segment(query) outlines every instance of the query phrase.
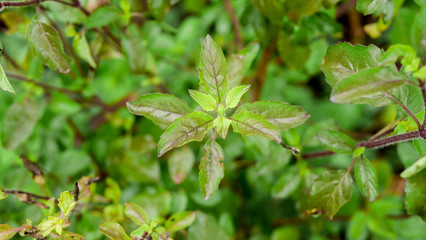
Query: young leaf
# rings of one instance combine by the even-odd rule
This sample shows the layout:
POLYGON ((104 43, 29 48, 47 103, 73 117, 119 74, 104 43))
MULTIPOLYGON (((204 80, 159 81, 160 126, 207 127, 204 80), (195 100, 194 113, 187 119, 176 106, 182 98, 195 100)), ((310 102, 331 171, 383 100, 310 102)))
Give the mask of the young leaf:
POLYGON ((6 224, 0 224, 0 240, 7 240, 12 239, 15 234, 20 230, 18 229, 16 229, 6 224))
POLYGON ((292 105, 286 103, 270 101, 258 101, 253 103, 245 104, 238 109, 237 113, 245 109, 250 112, 261 115, 266 118, 267 121, 276 127, 281 130, 285 130, 296 127, 302 124, 310 117, 301 107, 292 105))
POLYGON ((251 65, 258 53, 260 48, 258 43, 250 45, 242 50, 236 54, 231 55, 228 59, 229 77, 228 82, 231 89, 240 85, 240 83, 246 73, 250 68, 251 65))
POLYGON ((355 178, 359 188, 362 195, 368 199, 369 201, 373 201, 377 198, 378 194, 378 181, 376 172, 369 160, 364 157, 361 157, 356 161, 355 166, 354 173, 355 171, 355 178))
POLYGON ((67 191, 62 193, 59 199, 59 203, 58 205, 61 210, 63 214, 63 218, 67 217, 71 212, 74 207, 75 207, 76 203, 74 200, 74 196, 69 192, 67 191))
POLYGON ((336 131, 328 130, 323 130, 319 132, 318 131, 317 138, 320 142, 322 144, 328 149, 334 152, 339 153, 351 153, 355 150, 357 146, 355 141, 353 139, 346 135, 342 133, 336 131))
POLYGON ((211 95, 203 93, 193 90, 189 90, 190 96, 206 111, 212 111, 216 109, 216 101, 211 95))
POLYGON ((62 73, 68 73, 71 69, 71 62, 70 58, 66 55, 63 49, 63 44, 60 37, 56 30, 48 25, 41 23, 39 23, 37 19, 33 19, 30 23, 27 29, 26 37, 32 48, 34 53, 43 63, 54 71, 58 71, 62 73))
POLYGON ((188 211, 184 212, 182 212, 174 214, 165 222, 165 226, 167 231, 172 233, 188 227, 189 226, 193 223, 196 217, 196 212, 188 211))
POLYGON ((153 94, 147 94, 142 96, 137 100, 127 102, 127 106, 130 112, 136 115, 140 115, 145 117, 149 119, 155 123, 155 124, 167 127, 171 124, 177 119, 183 116, 191 111, 190 107, 183 101, 172 95, 155 93, 153 94))
POLYGON ((424 156, 423 156, 419 159, 413 164, 402 172, 400 175, 403 178, 409 178, 419 173, 425 169, 426 167, 426 155, 424 156))
POLYGON ((100 231, 111 240, 131 240, 131 238, 126 234, 124 230, 121 226, 120 224, 116 223, 106 222, 108 223, 102 223, 99 227, 100 231))
POLYGON ((405 187, 405 191, 406 195, 405 200, 405 204, 408 214, 414 215, 418 215, 422 217, 425 222, 426 220, 426 171, 424 170, 417 174, 407 179, 407 183, 405 187))
POLYGON ((232 126, 234 131, 241 134, 242 136, 255 135, 259 135, 265 137, 278 143, 282 143, 280 130, 266 120, 266 118, 260 115, 249 112, 245 109, 228 119, 232 120, 232 126))
POLYGON ((185 147, 172 153, 168 160, 168 165, 169 173, 173 181, 177 184, 179 184, 183 182, 186 178, 193 168, 195 160, 195 158, 194 154, 190 148, 185 147))
POLYGON ((200 164, 199 181, 200 189, 207 201, 217 190, 220 182, 224 176, 224 166, 221 162, 224 158, 223 150, 220 145, 215 142, 209 141, 205 145, 203 149, 205 155, 202 159, 200 164))
POLYGON ((7 198, 8 194, 4 193, 1 188, 0 191, 0 200, 7 198))
POLYGON ((148 216, 142 207, 141 207, 135 203, 129 202, 131 203, 125 203, 125 208, 124 212, 127 217, 133 220, 133 222, 137 225, 151 224, 148 216))
POLYGON ((357 11, 365 15, 373 14, 385 6, 383 5, 389 0, 358 0, 357 3, 356 7, 357 11))
POLYGON ((42 236, 42 237, 46 237, 48 235, 54 230, 56 230, 57 233, 60 234, 62 233, 62 224, 64 223, 63 219, 55 217, 50 216, 49 215, 48 220, 44 221, 37 226, 37 229, 42 236))
POLYGON ((226 107, 229 108, 233 108, 237 106, 242 96, 247 92, 250 87, 250 85, 242 85, 244 86, 239 86, 232 89, 228 92, 226 99, 226 107))
POLYGON ((200 72, 200 84, 208 94, 212 95, 218 103, 221 103, 225 96, 228 91, 229 86, 228 83, 228 69, 226 61, 221 49, 213 40, 208 34, 202 45, 200 57, 199 74, 200 72))
POLYGON ((226 138, 229 127, 232 121, 227 118, 223 115, 216 118, 213 123, 219 135, 224 139, 226 138))
POLYGON ((78 56, 89 64, 92 68, 96 68, 97 65, 92 56, 90 48, 85 35, 85 32, 81 32, 81 34, 77 34, 74 38, 73 43, 73 47, 75 50, 78 56))
POLYGON ((400 57, 402 59, 401 64, 406 67, 405 68, 406 71, 414 71, 418 69, 420 63, 420 59, 418 58, 417 58, 415 50, 411 46, 402 44, 396 44, 389 47, 381 58, 379 63, 383 65, 388 64, 392 64, 396 62, 400 57))
POLYGON ((192 141, 199 141, 203 140, 206 132, 212 127, 213 123, 212 117, 207 114, 202 112, 195 111, 177 119, 161 136, 158 145, 158 155, 159 157, 171 149, 177 147, 181 146, 192 141))
POLYGON ((311 188, 308 203, 310 209, 317 208, 324 209, 329 217, 331 219, 345 203, 349 201, 351 197, 353 183, 351 175, 344 170, 338 170, 336 171, 327 171, 322 174, 316 179, 311 188))
POLYGON ((11 92, 11 93, 15 94, 14 90, 10 83, 9 82, 5 73, 1 65, 0 66, 0 88, 4 90, 5 91, 11 92))

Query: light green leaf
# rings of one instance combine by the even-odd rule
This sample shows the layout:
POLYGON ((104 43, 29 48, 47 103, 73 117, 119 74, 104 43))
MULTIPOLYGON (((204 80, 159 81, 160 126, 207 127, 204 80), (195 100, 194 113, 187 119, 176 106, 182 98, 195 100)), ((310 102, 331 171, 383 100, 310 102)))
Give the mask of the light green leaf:
POLYGON ((105 26, 121 18, 121 11, 117 8, 112 7, 108 6, 98 7, 94 12, 92 12, 87 20, 86 24, 86 28, 90 29, 91 28, 97 28, 105 26))
POLYGON ((231 118, 228 119, 232 120, 232 126, 234 131, 241 134, 244 137, 250 135, 259 135, 265 137, 278 143, 282 143, 280 130, 266 120, 266 118, 260 115, 252 113, 244 109, 242 111, 236 114, 231 118))
POLYGON ((310 117, 301 107, 288 104, 288 103, 269 101, 258 101, 250 104, 245 104, 238 109, 237 113, 245 109, 250 112, 261 115, 266 118, 266 120, 276 127, 282 130, 285 130, 296 127, 302 124, 310 117))
POLYGON ((58 71, 62 73, 68 73, 71 69, 71 61, 69 57, 65 54, 62 41, 59 35, 55 29, 50 26, 43 23, 39 23, 37 19, 33 19, 28 26, 26 34, 26 38, 28 41, 35 55, 47 66, 53 70, 58 71))
POLYGON ((217 190, 220 182, 224 176, 224 166, 221 162, 224 158, 223 150, 220 145, 215 142, 209 140, 205 145, 203 149, 205 155, 202 159, 200 164, 199 181, 200 189, 204 196, 205 200, 208 200, 217 190))
POLYGON ((117 223, 108 222, 106 223, 102 223, 99 227, 100 231, 111 240, 131 240, 131 239, 125 232, 121 225, 117 223))
POLYGON ((37 229, 42 236, 42 237, 46 237, 48 235, 54 230, 56 230, 57 233, 60 234, 62 233, 62 224, 64 223, 63 219, 55 217, 49 216, 48 219, 40 223, 37 227, 37 229))
POLYGON ((301 180, 297 167, 290 167, 285 170, 281 176, 273 186, 272 189, 272 196, 275 198, 283 199, 287 198, 296 191, 299 186, 300 186, 301 180))
POLYGON ((2 189, 0 189, 0 200, 7 198, 8 194, 4 193, 2 189))
POLYGON ((356 7, 359 12, 365 15, 373 14, 374 13, 380 10, 385 5, 388 0, 358 0, 357 3, 356 7))
POLYGON ((105 194, 104 194, 107 199, 117 204, 118 204, 119 201, 121 197, 121 190, 119 184, 113 179, 109 177, 106 179, 106 183, 107 185, 105 189, 105 194))
POLYGON ((244 86, 239 86, 232 89, 228 92, 226 99, 226 107, 229 108, 235 108, 238 104, 242 96, 247 92, 250 87, 250 85, 242 85, 244 86))
POLYGON ((408 214, 414 215, 418 215, 423 218, 424 221, 426 221, 426 171, 424 170, 417 174, 407 179, 407 182, 405 188, 406 197, 405 198, 405 204, 408 214))
POLYGON ((328 149, 334 152, 339 153, 345 153, 349 154, 353 152, 356 148, 357 147, 356 143, 353 139, 346 135, 342 133, 336 131, 330 130, 323 130, 319 132, 318 131, 317 138, 320 142, 322 144, 328 149))
POLYGON ((74 207, 75 207, 76 203, 74 200, 74 196, 69 192, 67 191, 62 193, 59 199, 59 203, 58 205, 61 210, 63 214, 63 218, 67 217, 71 212, 74 207))
POLYGON ((193 223, 196 217, 196 212, 190 211, 185 211, 187 212, 182 212, 174 214, 165 222, 165 227, 167 231, 172 233, 188 227, 189 226, 193 223))
POLYGON ((133 237, 138 237, 142 236, 146 231, 148 234, 152 234, 152 230, 150 226, 151 225, 145 224, 141 226, 136 229, 130 233, 130 236, 133 237))
POLYGON ((426 167, 426 155, 424 156, 423 156, 419 159, 413 164, 402 172, 400 176, 403 178, 409 178, 419 173, 425 169, 426 167))
POLYGON ((285 226, 277 228, 272 232, 271 239, 272 240, 297 240, 301 239, 301 236, 300 231, 297 226, 285 226))
POLYGON ((352 158, 357 158, 363 154, 365 150, 365 147, 358 147, 360 148, 356 148, 353 152, 352 158))
POLYGON ((167 127, 171 124, 177 119, 183 116, 191 111, 191 108, 183 101, 172 95, 155 93, 153 94, 147 94, 142 96, 137 100, 127 102, 127 106, 130 112, 136 115, 140 115, 145 117, 149 119, 158 125, 167 127))
POLYGON ((212 111, 216 109, 216 105, 217 105, 216 101, 211 95, 203 93, 193 90, 189 90, 190 96, 206 111, 212 111))
POLYGON ((330 219, 334 218, 333 217, 344 204, 350 200, 352 192, 353 181, 351 175, 344 170, 339 170, 335 171, 327 171, 322 174, 316 179, 311 188, 308 203, 310 209, 319 208, 325 210, 330 219))
POLYGON ((413 74, 414 76, 414 77, 424 80, 426 80, 426 66, 424 66, 422 67, 413 74))
POLYGON ((179 184, 183 182, 186 178, 193 168, 195 160, 195 157, 193 152, 190 148, 184 147, 184 148, 177 150, 173 152, 172 153, 168 160, 168 165, 169 173, 173 181, 177 184, 179 184))
POLYGON ((0 224, 0 240, 8 240, 12 238, 18 231, 19 233, 19 229, 16 229, 6 224, 0 224))
POLYGON ((213 121, 212 117, 207 114, 202 112, 195 111, 177 119, 161 136, 158 145, 158 156, 161 156, 168 151, 173 148, 181 146, 192 141, 200 141, 204 139, 205 134, 213 125, 213 121))
POLYGON ((356 168, 354 170, 355 174, 355 178, 359 188, 362 195, 368 199, 369 201, 373 201, 377 198, 378 194, 378 181, 376 172, 369 160, 364 157, 360 157, 356 162, 354 167, 356 168))
POLYGON ((74 37, 73 44, 73 48, 74 48, 77 55, 82 59, 88 63, 92 68, 96 68, 97 65, 92 56, 90 48, 85 35, 85 33, 84 31, 80 33, 82 34, 78 34, 74 37))
POLYGON ((125 203, 125 208, 124 212, 127 217, 131 219, 137 225, 151 224, 148 216, 141 206, 140 208, 140 206, 138 204, 131 202, 127 203, 125 203))
POLYGON ((383 55, 380 60, 380 64, 382 65, 395 63, 398 59, 402 59, 401 62, 402 65, 405 66, 405 71, 415 71, 419 68, 420 60, 421 59, 417 58, 415 50, 411 46, 402 44, 396 44, 391 46, 390 46, 383 55))
POLYGON ((347 239, 350 240, 366 240, 368 236, 368 222, 365 220, 369 218, 368 217, 364 212, 357 212, 352 216, 350 221, 346 230, 347 239))
POLYGON ((14 90, 10 83, 9 82, 5 73, 1 65, 0 66, 0 88, 4 90, 5 91, 11 92, 11 93, 15 94, 14 90))
POLYGON ((235 87, 240 85, 241 80, 242 80, 246 73, 250 68, 259 51, 260 47, 258 43, 254 43, 249 45, 249 46, 240 51, 236 54, 231 55, 228 59, 229 77, 229 86, 231 89, 235 87))
POLYGON ((224 139, 226 138, 229 127, 232 121, 227 118, 223 115, 216 118, 213 123, 219 135, 224 139))
POLYGON ((375 94, 380 94, 381 92, 390 90, 399 87, 408 81, 403 76, 397 72, 386 67, 378 67, 364 70, 356 74, 341 81, 335 85, 331 93, 330 101, 337 103, 345 103, 370 97, 375 94))
POLYGON ((229 86, 228 83, 228 69, 226 61, 221 49, 213 40, 208 34, 202 45, 200 57, 199 74, 200 72, 200 84, 208 94, 212 95, 218 103, 221 103, 224 99, 228 91, 229 86))

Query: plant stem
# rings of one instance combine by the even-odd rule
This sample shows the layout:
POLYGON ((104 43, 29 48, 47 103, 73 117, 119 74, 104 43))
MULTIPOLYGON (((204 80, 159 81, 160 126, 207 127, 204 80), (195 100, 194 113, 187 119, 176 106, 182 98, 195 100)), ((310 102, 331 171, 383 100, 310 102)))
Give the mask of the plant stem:
POLYGON ((232 25, 234 33, 235 38, 235 42, 237 46, 238 49, 241 49, 243 46, 243 42, 240 27, 239 21, 235 14, 234 10, 229 0, 224 0, 224 2, 225 8, 231 20, 232 25))
POLYGON ((387 97, 391 99, 395 102, 402 108, 403 108, 406 113, 413 119, 417 126, 419 130, 423 128, 422 126, 414 114, 403 104, 391 95, 386 92, 383 91, 383 92, 385 95, 387 97))
MULTIPOLYGON (((421 90, 424 102, 425 110, 425 115, 424 115, 425 117, 422 124, 422 128, 423 130, 426 126, 426 93, 425 82, 419 79, 418 82, 419 80, 419 85, 421 90)), ((423 138, 425 137, 423 136, 422 136, 423 138)))

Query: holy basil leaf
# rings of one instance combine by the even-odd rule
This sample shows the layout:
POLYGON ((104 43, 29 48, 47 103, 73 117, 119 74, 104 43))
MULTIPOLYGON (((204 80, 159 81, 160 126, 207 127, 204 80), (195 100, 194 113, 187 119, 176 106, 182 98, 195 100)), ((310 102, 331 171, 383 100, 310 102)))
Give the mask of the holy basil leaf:
POLYGON ((413 164, 402 172, 400 176, 403 178, 409 178, 419 173, 425 169, 426 167, 426 155, 424 156, 423 156, 419 159, 413 164))
POLYGON ((189 90, 190 95, 205 111, 212 111, 216 109, 216 101, 211 95, 203 93, 193 90, 189 90))
POLYGON ((149 119, 155 123, 155 124, 167 127, 177 119, 183 116, 187 113, 191 111, 191 108, 183 101, 172 95, 155 93, 153 94, 147 94, 142 96, 137 100, 127 102, 127 106, 130 112, 136 115, 140 115, 145 117, 149 119))
POLYGON ((42 237, 46 237, 48 235, 54 230, 60 235, 62 234, 62 225, 64 224, 64 220, 60 218, 51 216, 49 216, 48 219, 40 223, 37 227, 37 229, 42 236, 42 237))
POLYGON ((99 227, 100 231, 110 239, 113 240, 131 240, 131 239, 125 232, 121 225, 117 223, 112 223, 108 222, 106 223, 102 223, 99 227))
POLYGON ((242 96, 247 92, 250 87, 250 85, 242 85, 244 86, 239 86, 234 88, 229 91, 226 97, 226 107, 229 108, 235 108, 238 104, 242 96))
POLYGON ((324 209, 329 217, 331 219, 345 203, 349 201, 351 197, 353 183, 351 175, 344 170, 338 170, 336 171, 327 171, 322 174, 316 179, 311 188, 308 203, 309 209, 317 208, 324 209))
POLYGON ((234 132, 240 133, 244 137, 250 135, 259 135, 265 137, 278 143, 282 143, 280 130, 266 120, 266 118, 260 115, 252 113, 244 109, 240 112, 234 115, 230 120, 232 120, 232 125, 234 132))
POLYGON ((98 8, 93 12, 92 12, 87 20, 86 24, 86 28, 90 29, 91 28, 97 28, 105 26, 121 18, 121 12, 118 8, 108 7, 110 6, 106 6, 98 8))
POLYGON ((399 58, 402 58, 401 63, 405 68, 406 71, 415 71, 419 68, 420 60, 421 59, 417 58, 415 50, 411 46, 402 44, 397 44, 389 47, 383 55, 380 60, 380 64, 384 65, 385 64, 392 64, 396 62, 399 58))
POLYGON ((237 113, 245 109, 250 112, 261 115, 266 118, 267 121, 276 127, 282 130, 285 130, 299 126, 303 123, 310 117, 301 107, 292 105, 286 103, 270 101, 258 101, 250 104, 245 104, 238 109, 237 113))
POLYGON ((406 195, 405 200, 405 204, 408 214, 414 215, 418 215, 422 217, 425 222, 426 218, 426 169, 407 179, 407 183, 405 187, 405 191, 406 195))
POLYGON ((260 48, 258 43, 250 45, 237 53, 232 55, 228 58, 229 78, 228 82, 231 89, 237 86, 239 86, 241 81, 246 73, 250 68, 250 67, 258 53, 260 48))
POLYGON ((223 150, 220 145, 215 142, 209 140, 203 148, 205 155, 202 159, 200 164, 199 181, 200 189, 204 196, 205 200, 209 199, 217 190, 220 182, 224 176, 224 166, 221 162, 224 158, 223 150))
POLYGON ((193 167, 195 161, 195 157, 193 151, 189 148, 185 147, 183 148, 173 152, 169 158, 168 161, 168 167, 170 176, 174 183, 179 184, 183 182, 191 171, 193 167))
POLYGON ((5 240, 12 239, 14 235, 18 232, 19 232, 20 229, 16 229, 6 224, 0 224, 0 238, 1 240, 5 240))
POLYGON ((226 61, 221 49, 213 40, 208 34, 202 45, 200 57, 199 74, 200 72, 200 84, 208 94, 212 95, 218 103, 221 103, 228 91, 229 86, 228 81, 228 69, 226 61))
POLYGON ((148 216, 141 206, 135 203, 130 202, 124 204, 125 206, 124 214, 129 218, 137 225, 151 224, 148 216))
POLYGON ((360 157, 356 162, 354 167, 355 177, 357 183, 360 190, 361 194, 365 197, 370 201, 372 201, 376 199, 378 195, 378 181, 376 172, 369 160, 364 157, 360 157))
POLYGON ((59 35, 55 29, 50 26, 43 23, 39 23, 37 19, 33 19, 30 23, 27 29, 26 37, 32 48, 35 55, 46 65, 54 71, 58 71, 62 73, 68 73, 71 69, 71 61, 69 57, 65 54, 62 41, 59 35))
POLYGON ((92 68, 96 68, 97 65, 92 56, 91 51, 84 32, 81 32, 81 34, 77 34, 74 38, 73 43, 73 48, 74 48, 77 55, 82 59, 88 63, 92 68))
POLYGON ((219 135, 224 139, 226 138, 229 127, 232 121, 227 118, 223 115, 216 118, 213 123, 219 135))
POLYGON ((161 156, 168 151, 173 148, 181 146, 192 141, 199 141, 203 140, 206 132, 212 127, 213 123, 212 117, 207 114, 202 112, 194 111, 174 121, 165 132, 161 135, 160 140, 158 144, 158 156, 161 156))
POLYGON ((373 14, 374 13, 380 10, 388 0, 358 0, 357 3, 356 7, 359 12, 365 15, 373 14))
POLYGON ((58 205, 61 210, 62 214, 63 212, 63 217, 65 217, 69 215, 74 207, 75 207, 76 203, 74 200, 74 195, 67 191, 62 193, 59 199, 59 203, 58 205))
POLYGON ((403 75, 387 67, 378 67, 364 70, 345 79, 337 83, 332 90, 330 100, 336 103, 345 103, 357 100, 364 98, 368 98, 369 96, 393 89, 399 87, 407 82, 403 75))
POLYGON ((320 142, 322 144, 328 149, 334 152, 339 153, 344 153, 349 154, 353 152, 356 148, 357 147, 356 143, 353 139, 346 135, 342 133, 336 131, 330 130, 323 130, 319 132, 318 131, 317 138, 320 142))
POLYGON ((14 94, 15 93, 13 88, 9 82, 7 77, 1 65, 0 66, 0 88, 6 91, 10 92, 14 94))
POLYGON ((272 196, 275 198, 285 199, 295 192, 301 184, 302 180, 299 174, 297 167, 291 167, 286 169, 282 175, 273 186, 272 189, 272 196))
POLYGON ((172 232, 172 233, 188 227, 189 226, 193 223, 196 217, 196 212, 188 211, 184 212, 182 212, 174 214, 165 222, 165 227, 167 231, 168 232, 172 232))

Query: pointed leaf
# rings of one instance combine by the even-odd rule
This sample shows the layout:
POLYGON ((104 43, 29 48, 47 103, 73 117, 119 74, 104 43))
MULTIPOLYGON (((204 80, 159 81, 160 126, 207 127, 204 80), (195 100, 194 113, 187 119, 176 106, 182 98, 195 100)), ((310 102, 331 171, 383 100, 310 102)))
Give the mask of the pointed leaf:
POLYGON ((141 206, 140 208, 140 206, 138 204, 131 202, 123 204, 125 205, 125 210, 124 212, 127 217, 131 219, 137 225, 151 224, 148 216, 141 206))
POLYGON ((13 88, 9 82, 7 77, 1 65, 0 66, 0 88, 4 90, 5 91, 12 92, 10 93, 15 93, 13 88))
POLYGON ((223 150, 220 145, 215 142, 209 141, 205 145, 203 149, 205 155, 202 159, 200 164, 199 181, 200 188, 206 200, 213 196, 217 190, 220 182, 224 176, 224 166, 221 162, 224 158, 223 150))
POLYGON ((59 199, 59 203, 58 205, 62 212, 64 217, 68 216, 71 212, 74 207, 75 207, 76 203, 74 200, 74 195, 67 191, 62 193, 59 199))
POLYGON ((334 152, 339 153, 352 153, 357 147, 356 143, 353 139, 346 135, 342 133, 336 131, 328 130, 322 130, 317 134, 317 138, 320 142, 322 144, 328 149, 334 152))
POLYGON ((359 188, 362 195, 368 199, 369 201, 373 201, 377 198, 378 194, 378 181, 376 172, 369 160, 364 157, 360 157, 356 162, 354 167, 355 177, 356 180, 359 188))
POLYGON ((426 169, 407 179, 407 183, 405 187, 405 191, 406 195, 405 200, 405 204, 408 214, 413 215, 418 215, 423 218, 424 221, 426 221, 426 169))
POLYGON ((188 227, 189 226, 193 223, 196 217, 196 212, 188 211, 184 212, 182 212, 174 214, 165 222, 165 227, 167 232, 171 232, 172 233, 188 227))
POLYGON ((409 178, 419 173, 425 169, 426 167, 426 155, 424 156, 423 156, 419 159, 413 164, 402 172, 400 175, 403 178, 409 178))
POLYGON ((43 63, 54 71, 58 71, 62 73, 68 73, 71 69, 71 61, 69 57, 65 54, 62 41, 59 35, 55 29, 50 26, 43 23, 39 23, 37 19, 33 19, 30 23, 27 29, 26 37, 32 48, 34 53, 43 63))
POLYGON ((317 208, 324 209, 329 217, 331 219, 345 203, 349 201, 351 197, 353 183, 352 178, 350 174, 343 170, 339 170, 335 171, 327 171, 322 174, 316 179, 311 188, 308 203, 310 209, 317 208))
POLYGON ((106 222, 108 223, 102 223, 99 227, 100 231, 111 240, 131 240, 131 238, 126 234, 124 230, 121 226, 120 224, 116 223, 106 222))
POLYGON ((203 140, 206 132, 212 127, 213 123, 212 117, 207 114, 202 112, 195 111, 177 119, 161 136, 158 145, 158 156, 161 156, 168 151, 173 148, 181 146, 192 141, 199 141, 203 140))
POLYGON ((191 111, 190 107, 183 101, 172 95, 155 93, 153 94, 147 94, 142 96, 137 100, 127 102, 127 106, 130 112, 136 115, 144 116, 154 122, 155 124, 163 126, 168 126, 172 123, 177 119, 183 116, 187 113, 191 111))
POLYGON ((224 139, 226 138, 229 127, 232 121, 222 115, 216 118, 213 123, 219 135, 224 139))
POLYGON ((185 147, 172 153, 168 160, 168 165, 169 173, 173 181, 177 184, 179 184, 183 182, 186 178, 193 168, 195 160, 195 157, 193 151, 189 148, 185 147))
POLYGON ((92 68, 96 68, 96 63, 93 58, 92 55, 90 48, 85 35, 85 32, 81 32, 81 34, 77 34, 74 39, 73 42, 73 48, 74 48, 77 55, 82 59, 88 63, 92 68))
POLYGON ((244 86, 239 86, 232 89, 231 89, 227 95, 226 100, 226 107, 229 108, 235 108, 238 104, 242 96, 247 92, 250 87, 250 85, 242 85, 244 86))
POLYGON ((206 111, 212 111, 216 109, 216 101, 211 95, 203 93, 193 90, 189 90, 190 96, 206 111))
POLYGON ((199 67, 200 79, 200 84, 208 94, 212 95, 219 104, 224 100, 229 87, 228 82, 228 69, 226 61, 221 49, 213 40, 208 34, 203 43, 200 56, 200 63, 199 67))
POLYGON ((6 224, 0 224, 0 240, 8 240, 12 238, 19 230, 20 229, 16 229, 6 224))

